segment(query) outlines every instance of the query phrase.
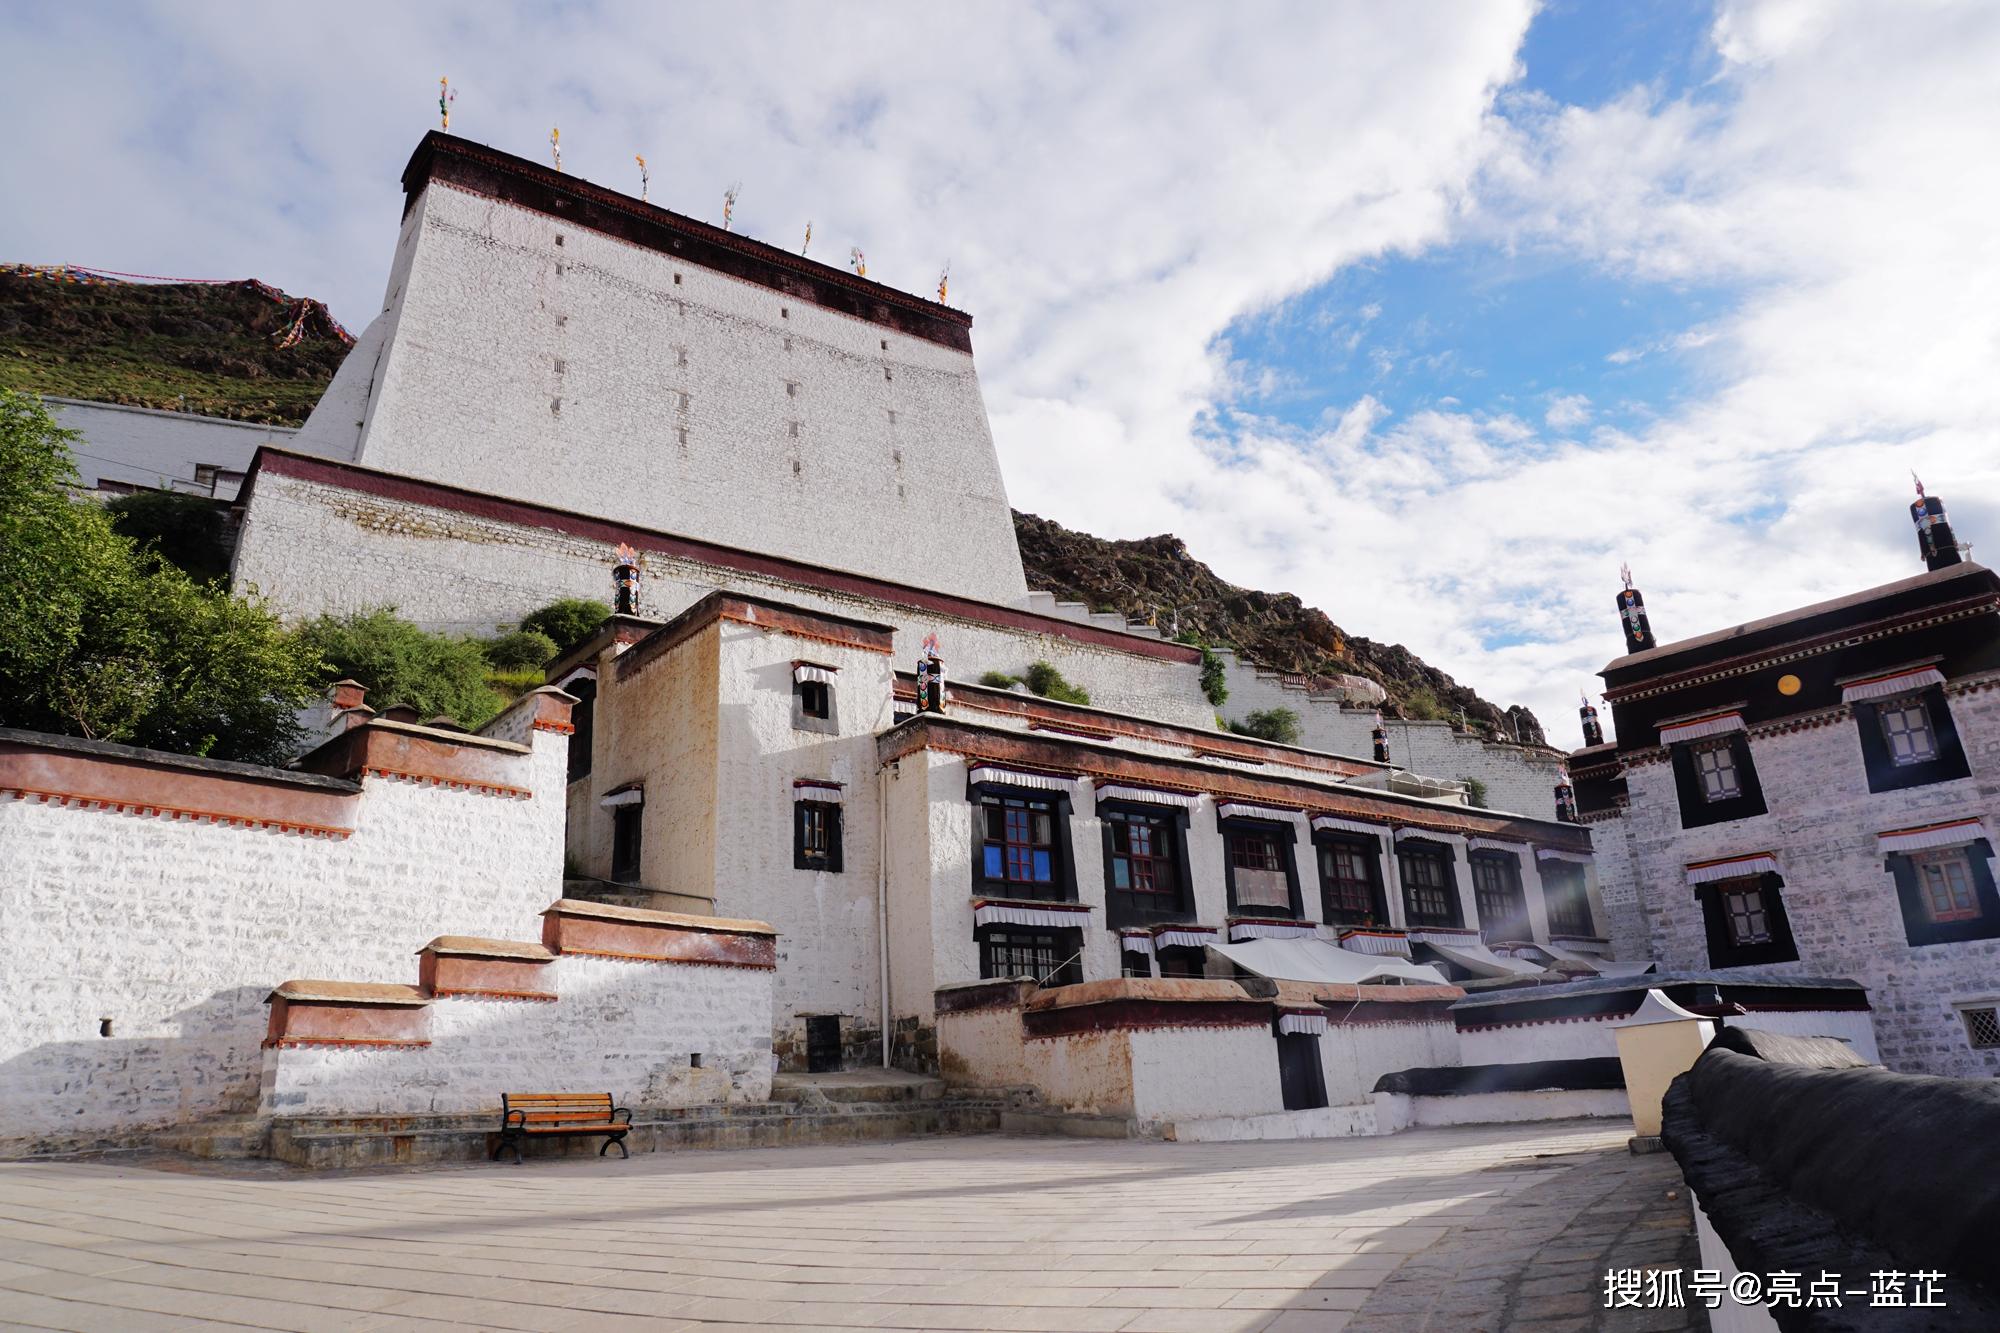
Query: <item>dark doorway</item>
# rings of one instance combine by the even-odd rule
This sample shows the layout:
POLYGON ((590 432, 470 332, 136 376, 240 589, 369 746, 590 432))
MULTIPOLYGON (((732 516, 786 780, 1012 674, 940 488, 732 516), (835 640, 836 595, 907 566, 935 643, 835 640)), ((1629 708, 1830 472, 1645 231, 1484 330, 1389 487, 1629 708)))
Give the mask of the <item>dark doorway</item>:
POLYGON ((1310 1034, 1286 1034, 1277 1036, 1283 1106, 1287 1110, 1315 1109, 1328 1105, 1318 1036, 1310 1034))
POLYGON ((807 1037, 807 1071, 812 1073, 835 1071, 841 1067, 841 1049, 840 1020, 838 1016, 811 1016, 806 1019, 807 1037))
POLYGON ((627 804, 615 807, 613 814, 613 842, 611 879, 617 883, 634 884, 639 882, 641 871, 641 843, 643 804, 627 804))

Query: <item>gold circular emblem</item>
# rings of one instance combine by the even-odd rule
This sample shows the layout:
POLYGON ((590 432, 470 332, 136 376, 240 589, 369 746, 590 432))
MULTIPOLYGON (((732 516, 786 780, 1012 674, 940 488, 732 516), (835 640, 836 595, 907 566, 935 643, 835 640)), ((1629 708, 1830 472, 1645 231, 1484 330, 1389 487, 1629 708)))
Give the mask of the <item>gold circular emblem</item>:
POLYGON ((1785 674, 1778 679, 1777 686, 1780 693, 1787 696, 1796 695, 1802 688, 1802 682, 1796 674, 1785 674))

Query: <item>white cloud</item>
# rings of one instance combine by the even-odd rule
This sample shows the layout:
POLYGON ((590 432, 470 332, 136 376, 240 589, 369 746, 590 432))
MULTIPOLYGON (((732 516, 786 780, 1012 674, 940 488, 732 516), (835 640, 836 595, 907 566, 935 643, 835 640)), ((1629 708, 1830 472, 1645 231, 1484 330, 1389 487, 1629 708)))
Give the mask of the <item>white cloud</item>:
MULTIPOLYGON (((816 257, 867 249, 871 276, 925 292, 949 255, 954 299, 972 310, 984 384, 1015 504, 1109 536, 1174 530, 1229 579, 1301 593, 1355 633, 1403 642, 1500 702, 1524 699, 1573 742, 1575 688, 1619 648, 1610 605, 1620 558, 1631 560, 1666 636, 1697 632, 1911 569, 1901 490, 1915 465, 1978 540, 1976 504, 2000 479, 1992 442, 2000 422, 2000 143, 2000 14, 1985 6, 1728 3, 1714 25, 1722 72, 1688 98, 1643 88, 1588 109, 1509 89, 1529 11, 1515 5, 1302 7, 1276 26, 1207 5, 1174 9, 790 5, 743 11, 705 8, 142 6, 111 22, 86 5, 0 13, 0 41, 21 52, 0 95, 11 114, 10 179, 40 184, 0 196, 7 257, 199 276, 252 276, 328 298, 356 325, 378 305, 400 206, 397 172, 433 116, 438 74, 460 87, 453 130, 534 157, 559 122, 569 171, 630 190, 645 151, 659 202, 713 219, 726 183, 742 180, 738 229, 790 246, 811 217, 816 257), (1356 263, 1464 239, 1582 258, 1625 280, 1733 285, 1740 308, 1661 343, 1613 350, 1612 365, 1670 351, 1700 371, 1697 390, 1625 434, 1599 423, 1587 446, 1560 439, 1589 404, 1542 398, 1549 438, 1520 418, 1366 397, 1307 433, 1241 417, 1226 447, 1198 427, 1244 385, 1286 391, 1215 346, 1222 331, 1356 263)), ((1327 336, 1386 374, 1406 352, 1356 337, 1380 311, 1363 307, 1327 336)))
POLYGON ((1590 400, 1587 395, 1580 394, 1554 395, 1544 415, 1545 424, 1558 431, 1572 431, 1588 422, 1592 416, 1590 400))

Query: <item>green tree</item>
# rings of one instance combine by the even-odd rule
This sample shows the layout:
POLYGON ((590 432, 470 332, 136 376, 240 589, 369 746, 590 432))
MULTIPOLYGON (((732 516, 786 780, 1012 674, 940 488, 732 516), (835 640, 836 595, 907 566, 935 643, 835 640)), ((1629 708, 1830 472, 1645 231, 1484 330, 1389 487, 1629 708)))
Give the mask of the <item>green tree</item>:
POLYGON ((0 724, 226 758, 277 763, 295 754, 303 735, 294 713, 312 698, 318 662, 310 647, 289 634, 263 604, 196 581, 118 531, 103 508, 69 497, 77 481, 69 446, 75 434, 58 428, 36 399, 0 390, 0 724))
POLYGON ((1484 808, 1488 806, 1488 788, 1486 783, 1479 778, 1467 776, 1461 779, 1467 789, 1468 805, 1475 807, 1484 808))
POLYGON ((1222 659, 1207 645, 1202 643, 1199 681, 1204 695, 1212 706, 1219 707, 1225 703, 1229 693, 1226 682, 1226 672, 1222 659))
POLYGON ((201 496, 159 491, 147 491, 119 497, 104 504, 118 531, 141 545, 151 545, 163 559, 201 582, 220 582, 228 576, 226 511, 216 501, 201 496))
POLYGON ((557 655, 565 653, 591 636, 612 613, 612 608, 604 602, 585 598, 566 598, 553 602, 523 617, 518 626, 523 630, 539 632, 555 642, 557 655))
POLYGON ((517 671, 544 666, 558 654, 557 643, 545 633, 534 630, 518 630, 483 643, 482 648, 487 659, 494 667, 504 671, 517 671))
POLYGON ((1250 712, 1243 720, 1228 722, 1228 729, 1236 734, 1281 744, 1297 744, 1300 738, 1300 716, 1295 710, 1283 706, 1250 712))
POLYGON ((1438 720, 1444 718, 1446 710, 1429 686, 1420 686, 1407 693, 1399 703, 1399 710, 1404 717, 1413 720, 1438 720))
POLYGON ((505 702, 487 683, 489 663, 479 640, 429 632, 399 615, 389 606, 341 616, 323 615, 303 626, 300 634, 325 663, 324 679, 350 677, 368 688, 370 705, 380 710, 400 703, 413 707, 423 719, 442 714, 469 728, 477 728, 497 714, 505 702))

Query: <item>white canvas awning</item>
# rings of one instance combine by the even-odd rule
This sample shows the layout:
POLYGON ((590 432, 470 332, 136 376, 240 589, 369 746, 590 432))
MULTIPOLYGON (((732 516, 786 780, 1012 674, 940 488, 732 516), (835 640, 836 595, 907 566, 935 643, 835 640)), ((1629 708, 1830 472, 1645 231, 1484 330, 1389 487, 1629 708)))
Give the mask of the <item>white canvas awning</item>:
POLYGON ((1363 984, 1396 980, 1443 985, 1447 980, 1434 968, 1394 958, 1374 958, 1347 951, 1315 938, 1261 939, 1211 946, 1215 951, 1250 973, 1272 979, 1331 984, 1363 984))
POLYGON ((1940 847, 1965 845, 1988 837, 1980 819, 1970 818, 1878 833, 1878 851, 1884 854, 1903 853, 1940 847))
POLYGON ((1349 951, 1378 956, 1410 957, 1410 948, 1408 940, 1401 932, 1364 930, 1351 930, 1337 933, 1337 946, 1349 951))
POLYGON ((1215 928, 1186 926, 1159 930, 1154 933, 1154 943, 1158 948, 1175 947, 1186 947, 1199 948, 1215 944, 1219 938, 1215 928))
POLYGON ((1558 848, 1541 847, 1537 849, 1537 857, 1541 860, 1563 861, 1586 865, 1592 864, 1593 854, 1558 848))
POLYGON ((1317 936, 1318 928, 1314 923, 1295 922, 1289 923, 1250 921, 1233 923, 1230 927, 1230 940, 1312 938, 1317 936))
POLYGON ((981 903, 975 906, 975 926, 981 927, 994 924, 1004 924, 1052 928, 1072 928, 1088 925, 1089 909, 1079 908, 1065 909, 1055 905, 1048 906, 987 903, 981 903))
POLYGON ((1543 972, 1548 970, 1540 964, 1523 959, 1504 957, 1495 953, 1476 934, 1469 937, 1433 935, 1422 941, 1446 960, 1479 976, 1496 977, 1543 972))
POLYGON ((832 684, 836 678, 837 668, 802 662, 794 662, 794 680, 800 682, 818 682, 832 684))
POLYGON ((1732 711, 1698 717, 1661 727, 1659 731, 1659 744, 1667 745, 1745 730, 1745 724, 1739 712, 1732 711))
POLYGON ((827 781, 801 780, 794 783, 793 792, 795 802, 841 803, 843 794, 843 784, 827 781))
POLYGON ((1179 792, 1135 785, 1100 781, 1093 784, 1097 801, 1118 800, 1174 806, 1191 810, 1197 807, 1202 797, 1199 793, 1179 792))
POLYGON ((623 806, 644 804, 644 791, 642 786, 630 786, 610 793, 600 799, 600 808, 611 809, 623 806))
POLYGON ((972 784, 992 783, 1025 788, 1041 789, 1067 792, 1073 789, 1074 779, 1050 774, 1014 769, 992 764, 978 764, 971 768, 968 779, 972 784))
POLYGON ((1240 802, 1224 801, 1217 805, 1217 815, 1219 819, 1245 818, 1279 821, 1288 821, 1296 815, 1297 811, 1240 802))
POLYGON ((1148 932, 1142 931, 1124 931, 1120 933, 1120 951, 1142 953, 1150 957, 1156 952, 1153 936, 1148 932))
POLYGON ((1448 845, 1449 841, 1461 835, 1414 827, 1404 826, 1396 829, 1394 835, 1395 842, 1410 840, 1430 841, 1448 845))
POLYGON ((1378 838, 1389 831, 1388 826, 1368 823, 1362 821, 1327 815, 1315 815, 1311 821, 1311 827, 1317 831, 1334 831, 1354 833, 1370 837, 1378 838))
POLYGON ((1686 867, 1686 882, 1692 885, 1780 872, 1776 859, 1770 852, 1761 852, 1691 864, 1686 867))
POLYGON ((1925 666, 1892 672, 1852 682, 1842 688, 1842 703, 1852 703, 1906 694, 1945 683, 1945 677, 1934 667, 1925 666))
POLYGON ((1484 850, 1502 852, 1517 855, 1525 854, 1528 845, 1519 842, 1501 839, 1484 837, 1471 837, 1467 839, 1468 849, 1474 851, 1484 850))
POLYGON ((1324 1013, 1308 1013, 1297 1011, 1286 1011, 1279 1014, 1277 1029, 1281 1035, 1319 1035, 1327 1030, 1328 1022, 1324 1013))

